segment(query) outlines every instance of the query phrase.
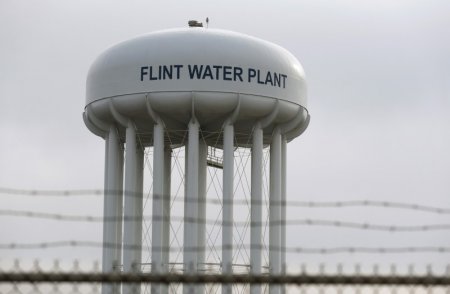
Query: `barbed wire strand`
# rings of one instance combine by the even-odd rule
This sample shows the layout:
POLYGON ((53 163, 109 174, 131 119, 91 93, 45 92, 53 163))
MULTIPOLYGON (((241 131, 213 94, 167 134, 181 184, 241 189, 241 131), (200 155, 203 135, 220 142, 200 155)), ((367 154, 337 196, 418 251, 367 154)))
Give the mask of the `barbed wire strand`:
MULTIPOLYGON (((344 201, 321 202, 319 201, 288 201, 284 203, 273 203, 276 205, 283 205, 308 208, 333 208, 356 207, 373 207, 384 208, 401 209, 425 212, 440 214, 450 214, 450 208, 443 208, 411 203, 406 203, 387 201, 359 200, 346 200, 344 201)), ((106 192, 106 195, 114 195, 119 193, 130 194, 122 191, 106 191, 98 189, 72 190, 31 190, 7 188, 0 187, 0 195, 40 196, 66 197, 71 196, 103 196, 106 192)), ((207 203, 218 205, 222 205, 222 201, 215 199, 205 199, 207 203)), ((247 205, 246 199, 234 199, 233 204, 238 205, 247 205)), ((142 193, 137 193, 137 196, 141 197, 142 193)), ((177 200, 185 202, 184 198, 177 200)), ((196 200, 189 200, 199 202, 196 200)), ((134 191, 132 194, 136 194, 134 191)))
MULTIPOLYGON (((290 253, 315 254, 361 253, 374 254, 408 253, 440 253, 438 254, 450 253, 450 247, 441 246, 403 247, 354 247, 350 246, 344 247, 315 248, 301 247, 284 247, 268 246, 268 250, 285 250, 290 253)), ((105 243, 94 241, 84 241, 71 240, 67 241, 59 241, 35 243, 0 243, 0 250, 21 250, 44 249, 71 247, 114 248, 118 245, 114 243, 105 243)), ((188 251, 204 251, 207 247, 170 247, 169 249, 162 247, 153 247, 158 250, 165 250, 171 252, 177 252, 182 248, 188 251)), ((147 246, 136 246, 123 244, 123 248, 127 250, 150 250, 151 248, 147 246)), ((231 249, 233 246, 216 246, 217 250, 231 249)), ((263 246, 253 246, 246 244, 245 247, 250 249, 255 248, 261 249, 263 246)))
MULTIPOLYGON (((433 231, 450 230, 450 224, 436 224, 399 226, 397 225, 386 225, 366 223, 351 222, 336 220, 306 219, 300 219, 296 220, 275 221, 268 224, 264 221, 260 222, 252 222, 250 226, 274 226, 285 225, 290 226, 294 225, 301 226, 321 226, 339 228, 367 230, 394 232, 426 232, 433 231)), ((61 221, 78 222, 115 222, 122 219, 125 221, 139 220, 141 218, 128 216, 120 217, 108 217, 104 218, 100 216, 78 215, 70 215, 31 211, 11 210, 0 210, 0 216, 22 217, 61 221)), ((171 216, 171 222, 182 222, 187 221, 197 223, 204 223, 214 225, 217 220, 171 216)), ((244 226, 248 225, 248 221, 223 221, 220 223, 227 225, 244 226)), ((145 214, 142 218, 145 220, 163 220, 164 217, 153 217, 145 214)))

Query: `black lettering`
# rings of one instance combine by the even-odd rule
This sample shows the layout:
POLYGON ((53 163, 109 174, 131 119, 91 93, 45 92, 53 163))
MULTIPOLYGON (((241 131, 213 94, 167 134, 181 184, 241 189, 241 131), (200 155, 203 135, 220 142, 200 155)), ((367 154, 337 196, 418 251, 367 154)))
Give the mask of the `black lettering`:
POLYGON ((281 74, 281 75, 283 78, 283 88, 285 88, 285 83, 287 76, 288 75, 281 74))
POLYGON ((217 80, 219 80, 220 74, 219 70, 223 67, 218 65, 213 65, 212 67, 216 70, 215 75, 217 80))
POLYGON ((171 66, 164 65, 163 68, 163 79, 167 79, 166 78, 172 79, 173 67, 171 66))
POLYGON ((148 66, 145 66, 141 67, 141 69, 140 80, 143 81, 145 75, 148 75, 148 71, 149 67, 148 66))
POLYGON ((182 65, 174 65, 175 69, 176 69, 176 73, 177 79, 180 79, 180 69, 184 66, 182 65))
POLYGON ((258 84, 265 84, 265 82, 261 80, 260 79, 260 71, 258 68, 257 73, 257 78, 258 84))
POLYGON ((224 66, 223 69, 223 80, 227 80, 230 81, 232 80, 231 76, 232 72, 232 67, 230 66, 224 66))
POLYGON ((188 67, 190 79, 194 79, 196 77, 197 79, 201 79, 201 75, 203 70, 203 65, 200 66, 200 67, 196 65, 188 65, 188 67))
POLYGON ((234 67, 234 76, 233 80, 236 81, 238 77, 240 81, 243 82, 242 75, 243 71, 241 67, 234 67))
POLYGON ((281 87, 281 74, 277 73, 274 73, 274 79, 273 83, 275 83, 272 85, 276 86, 281 87))
POLYGON ((208 77, 212 80, 214 80, 214 78, 212 74, 211 68, 208 64, 207 66, 206 64, 204 72, 202 79, 206 79, 204 78, 208 77))
POLYGON ((252 78, 256 77, 256 70, 252 68, 249 68, 248 71, 248 82, 250 83, 252 78))
POLYGON ((153 66, 150 66, 150 72, 149 76, 150 80, 157 80, 159 79, 155 76, 153 76, 153 66))
POLYGON ((266 77, 265 83, 266 85, 270 83, 270 85, 274 86, 273 85, 273 83, 271 73, 272 72, 268 71, 266 77))

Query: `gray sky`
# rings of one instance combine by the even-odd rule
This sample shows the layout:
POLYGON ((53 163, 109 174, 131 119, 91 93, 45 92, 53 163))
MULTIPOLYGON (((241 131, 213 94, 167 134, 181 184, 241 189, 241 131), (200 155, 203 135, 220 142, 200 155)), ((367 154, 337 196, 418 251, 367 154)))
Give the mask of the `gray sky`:
MULTIPOLYGON (((210 19, 210 27, 233 30, 265 39, 281 45, 293 53, 303 65, 307 76, 311 123, 305 134, 288 145, 288 199, 310 201, 385 200, 450 208, 450 31, 450 3, 446 1, 268 1, 228 1, 220 3, 209 1, 43 1, 2 0, 0 4, 0 130, 2 136, 0 147, 0 186, 27 189, 58 189, 103 188, 104 142, 89 132, 84 125, 81 116, 84 106, 86 73, 93 60, 108 46, 135 36, 161 29, 186 26, 188 19, 210 19)), ((310 227, 289 227, 288 246, 294 247, 375 246, 450 246, 450 231, 398 234, 352 230, 310 227)), ((450 215, 371 208, 320 209, 288 208, 288 218, 296 219, 305 217, 403 225, 450 223, 450 215)), ((85 226, 0 217, 0 243, 41 241, 66 239, 101 240, 101 226, 85 226)), ((76 214, 102 214, 101 198, 62 200, 33 200, 23 197, 0 196, 1 208, 49 211, 76 214)), ((450 255, 429 254, 391 255, 382 256, 341 254, 329 256, 311 255, 294 255, 291 260, 295 263, 343 262, 382 263, 392 262, 442 265, 450 259, 450 255)), ((42 252, 0 251, 0 259, 16 256, 42 256, 42 252)), ((83 258, 94 258, 98 252, 75 251, 83 258)), ((67 248, 44 254, 59 257, 67 255, 67 248)))

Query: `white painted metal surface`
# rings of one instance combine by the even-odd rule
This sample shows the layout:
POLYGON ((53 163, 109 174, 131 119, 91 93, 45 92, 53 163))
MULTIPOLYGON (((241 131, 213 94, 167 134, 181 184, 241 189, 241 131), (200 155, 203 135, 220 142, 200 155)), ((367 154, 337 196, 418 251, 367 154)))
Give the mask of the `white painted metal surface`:
MULTIPOLYGON (((199 162, 198 169, 199 167, 198 184, 198 241, 197 245, 199 249, 197 253, 197 263, 199 272, 206 272, 207 267, 205 266, 206 258, 205 254, 206 248, 206 212, 207 206, 206 202, 207 192, 207 145, 205 141, 200 137, 199 146, 199 162)), ((205 292, 205 288, 204 285, 198 285, 197 289, 197 293, 200 294, 205 292)))
MULTIPOLYGON (((184 212, 184 251, 183 256, 184 272, 188 274, 197 272, 197 254, 198 236, 198 194, 199 154, 199 125, 194 116, 189 124, 189 127, 187 156, 186 185, 186 190, 184 212)), ((189 294, 193 293, 194 285, 185 285, 183 288, 183 294, 189 294)))
MULTIPOLYGON (((169 273, 170 251, 170 227, 171 205, 171 180, 172 150, 166 146, 164 150, 164 182, 163 205, 163 228, 162 235, 163 233, 162 246, 162 257, 163 267, 162 272, 169 273)), ((161 294, 168 294, 169 287, 166 285, 161 285, 161 294)))
POLYGON ((282 47, 260 39, 239 33, 221 30, 198 28, 186 28, 161 31, 148 34, 120 43, 108 49, 96 59, 88 74, 87 89, 87 104, 108 97, 141 93, 174 91, 179 92, 202 91, 247 94, 253 96, 271 97, 301 105, 306 105, 306 96, 304 74, 302 67, 295 57, 282 47), (196 72, 193 65, 198 65, 196 72), (200 72, 200 65, 204 66, 200 72))
MULTIPOLYGON (((223 129, 223 199, 222 222, 222 274, 232 274, 233 252, 233 197, 234 187, 233 183, 234 161, 234 129, 232 124, 226 124, 223 129)), ((224 284, 222 287, 222 293, 226 294, 230 294, 232 287, 228 284, 224 284)))
POLYGON ((198 196, 198 248, 199 246, 198 255, 198 265, 203 271, 206 267, 204 266, 205 260, 206 234, 206 193, 207 161, 207 146, 204 140, 200 139, 199 146, 199 181, 198 187, 199 191, 198 196))
MULTIPOLYGON (((286 198, 286 186, 287 182, 286 173, 287 148, 287 144, 284 134, 281 137, 281 198, 280 196, 281 206, 280 218, 281 222, 280 229, 281 230, 280 235, 280 250, 281 250, 280 254, 281 266, 282 266, 281 271, 284 275, 286 272, 286 217, 287 213, 286 198)), ((286 287, 281 285, 281 293, 284 294, 286 291, 286 287)))
MULTIPOLYGON (((240 104, 240 110, 234 124, 236 133, 250 134, 255 122, 271 113, 275 106, 279 108, 278 114, 270 125, 263 129, 265 144, 270 144, 271 134, 275 125, 285 123, 300 115, 300 126, 306 121, 307 113, 298 111, 306 107, 306 88, 303 69, 298 61, 286 50, 272 43, 241 34, 219 30, 196 28, 156 32, 123 42, 106 50, 94 63, 89 71, 87 80, 86 109, 107 124, 113 120, 110 103, 122 116, 138 118, 135 122, 138 129, 148 133, 152 132, 151 124, 145 122, 150 119, 146 107, 148 103, 155 112, 164 117, 164 124, 167 129, 178 129, 185 128, 189 122, 194 108, 197 121, 205 131, 218 131, 230 113, 240 104)), ((239 136, 235 139, 238 144, 246 144, 249 140, 239 136)), ((182 143, 182 138, 172 138, 172 144, 182 143)), ((288 141, 295 137, 286 133, 288 141)), ((144 144, 151 145, 151 140, 146 142, 144 137, 144 144)))
MULTIPOLYGON (((270 273, 276 275, 281 274, 281 227, 280 223, 281 219, 281 186, 282 182, 281 175, 281 138, 280 129, 276 128, 273 135, 272 141, 270 145, 270 190, 269 213, 270 213, 269 220, 269 261, 270 273)), ((269 294, 280 294, 280 285, 271 284, 269 287, 269 294)))
MULTIPOLYGON (((120 165, 123 164, 123 155, 117 135, 117 128, 111 127, 105 141, 105 182, 104 217, 116 220, 103 223, 103 244, 110 244, 103 249, 102 266, 103 272, 108 272, 117 271, 118 267, 121 263, 121 249, 122 207, 122 196, 121 185, 119 185, 117 179, 122 177, 120 165)), ((118 293, 120 287, 105 284, 102 288, 102 293, 118 293)))
POLYGON ((165 148, 164 153, 164 182, 163 205, 163 211, 164 215, 163 220, 163 234, 162 249, 163 271, 168 272, 169 268, 169 264, 170 250, 169 246, 170 244, 170 227, 171 205, 171 168, 172 160, 171 162, 172 150, 169 148, 165 148))
MULTIPOLYGON (((263 191, 262 182, 263 184, 263 175, 262 171, 263 167, 263 132, 259 123, 255 127, 252 136, 251 170, 251 219, 250 234, 251 232, 250 241, 250 257, 251 273, 257 275, 262 273, 262 250, 263 246, 262 239, 262 227, 263 191)), ((256 294, 261 293, 261 285, 253 284, 250 289, 251 294, 256 294)))
MULTIPOLYGON (((142 165, 138 163, 139 156, 137 155, 138 147, 136 137, 136 131, 133 122, 129 121, 126 130, 125 174, 125 183, 124 194, 125 198, 124 205, 124 233, 123 268, 123 272, 139 272, 141 261, 140 259, 141 255, 140 250, 142 243, 141 231, 137 232, 141 228, 142 214, 137 216, 138 207, 141 203, 142 191, 138 191, 138 183, 140 184, 139 178, 141 175, 138 171, 138 167, 142 165)), ((123 284, 123 291, 125 294, 138 293, 137 286, 132 284, 123 284)))
POLYGON ((136 243, 139 250, 136 250, 135 255, 136 264, 135 267, 136 272, 141 272, 142 252, 141 248, 142 242, 142 235, 143 213, 143 185, 144 155, 144 150, 142 146, 138 146, 136 152, 137 163, 136 166, 136 197, 137 197, 135 205, 135 225, 136 243))
MULTIPOLYGON (((164 151, 164 131, 162 123, 154 124, 153 141, 153 189, 152 224, 152 242, 151 269, 153 273, 160 273, 163 269, 163 253, 162 249, 163 245, 163 225, 164 207, 163 203, 164 187, 165 182, 164 179, 165 173, 164 169, 165 167, 164 158, 165 160, 164 151)), ((156 294, 160 293, 161 285, 153 284, 151 288, 152 293, 156 294)))

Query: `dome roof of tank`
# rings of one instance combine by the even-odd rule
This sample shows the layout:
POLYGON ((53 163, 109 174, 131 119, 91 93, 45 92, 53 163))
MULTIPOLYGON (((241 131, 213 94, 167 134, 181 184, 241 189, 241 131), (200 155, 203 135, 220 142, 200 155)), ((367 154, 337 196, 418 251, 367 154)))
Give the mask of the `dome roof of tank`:
POLYGON ((250 36, 230 31, 200 28, 186 28, 160 31, 151 33, 122 42, 109 48, 95 60, 88 73, 87 82, 86 105, 98 100, 119 96, 142 93, 179 92, 217 92, 245 94, 284 100, 306 108, 306 85, 302 66, 292 54, 278 45, 250 36))

